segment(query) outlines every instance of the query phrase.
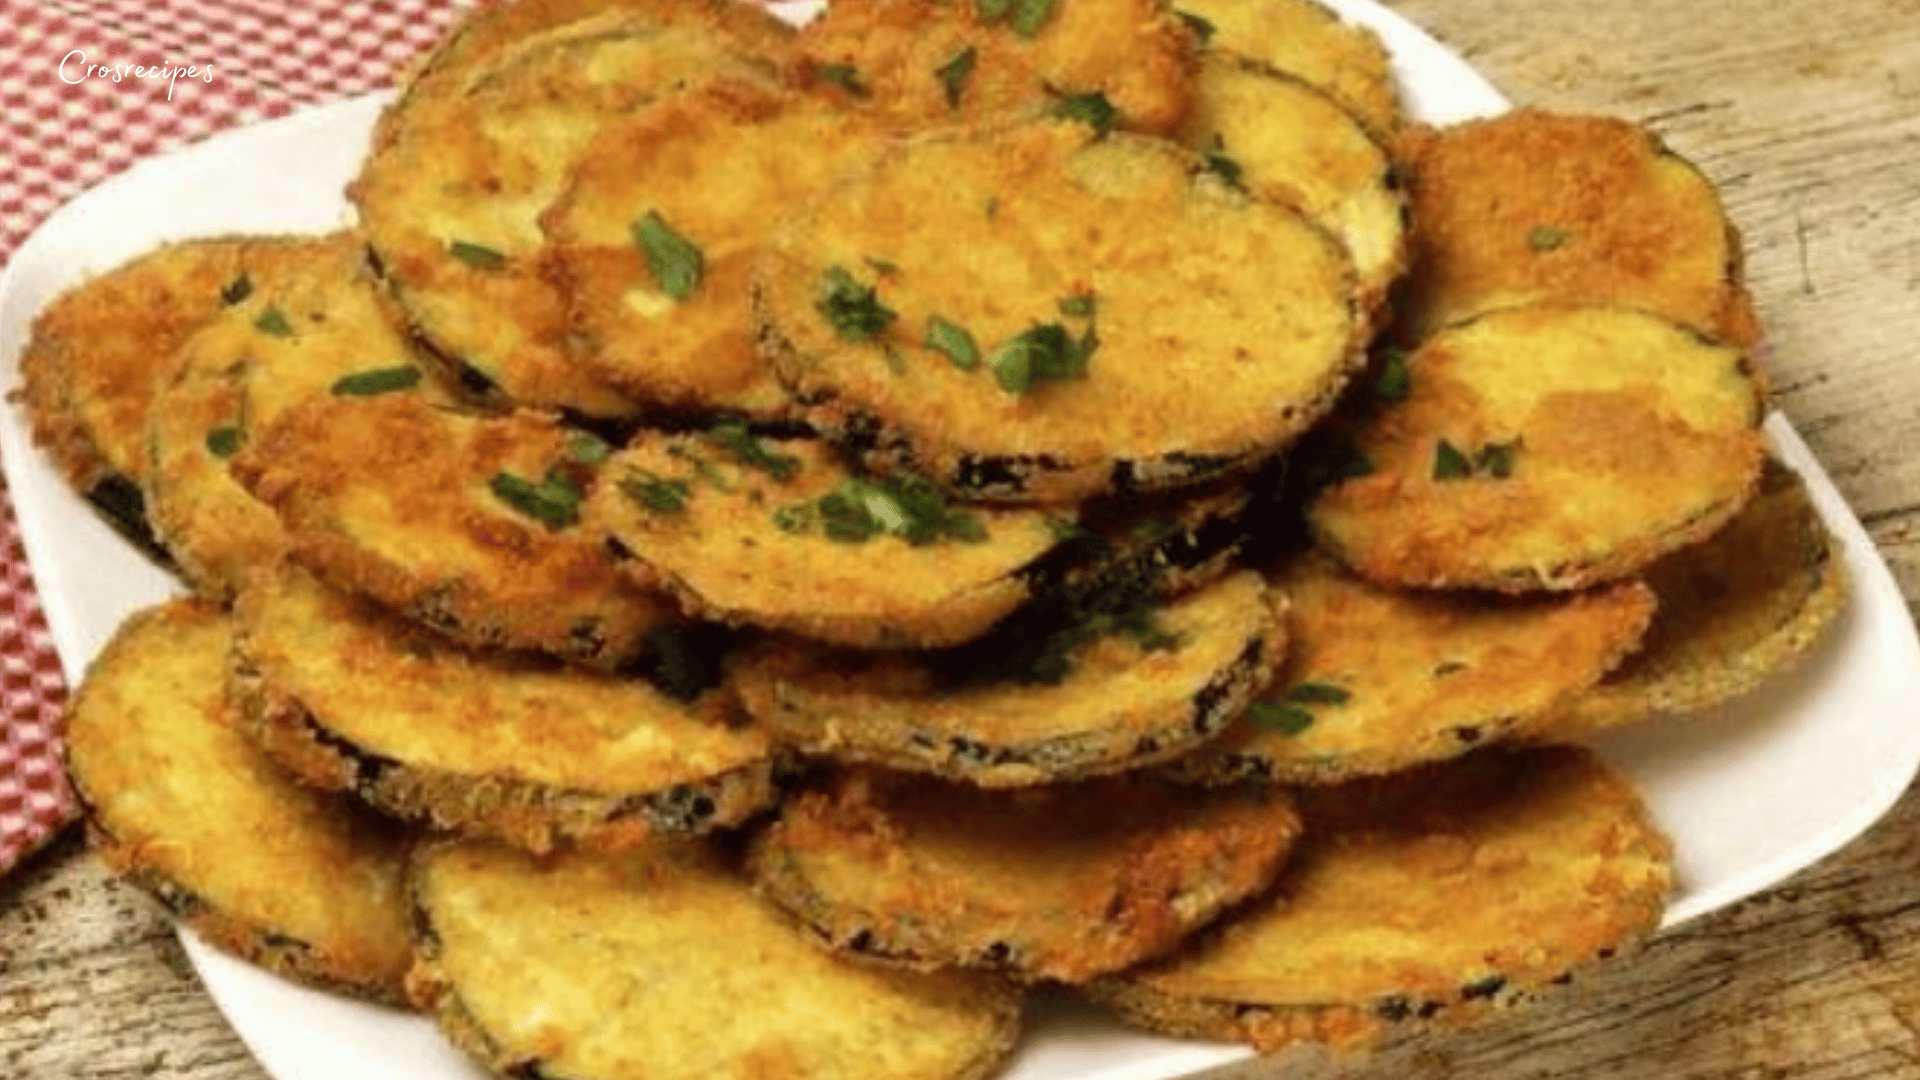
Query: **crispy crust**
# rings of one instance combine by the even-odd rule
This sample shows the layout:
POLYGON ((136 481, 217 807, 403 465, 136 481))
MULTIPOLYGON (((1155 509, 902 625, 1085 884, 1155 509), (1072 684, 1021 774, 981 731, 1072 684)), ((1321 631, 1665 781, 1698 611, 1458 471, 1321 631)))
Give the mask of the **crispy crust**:
POLYGON ((990 1074, 1010 1052, 1019 1025, 1020 995, 998 982, 955 974, 891 971, 834 958, 773 908, 756 898, 745 881, 702 848, 660 846, 611 859, 570 851, 537 861, 506 849, 468 842, 434 845, 416 857, 412 882, 418 960, 407 982, 417 1004, 434 1015, 450 1040, 486 1067, 502 1075, 598 1080, 645 1074, 653 1080, 748 1080, 825 1075, 896 1080, 977 1080, 990 1074))
POLYGON ((1272 882, 1301 829, 1291 799, 1278 788, 1262 785, 1194 793, 1151 777, 1112 778, 1005 793, 872 770, 855 770, 826 780, 787 799, 778 820, 755 836, 747 864, 759 887, 838 949, 924 968, 954 965, 1003 971, 1023 979, 1080 983, 1171 950, 1189 933, 1272 882))
POLYGON ((1070 673, 1052 686, 999 681, 954 687, 950 656, 939 655, 881 657, 807 648, 790 640, 771 639, 742 653, 729 672, 748 711, 776 737, 805 753, 945 776, 985 787, 1030 786, 1138 768, 1172 759, 1213 737, 1266 685, 1285 646, 1285 629, 1257 574, 1243 572, 1157 610, 1154 626, 1178 644, 1156 649, 1117 632, 1075 648, 1070 673))
POLYGON ((239 732, 237 711, 225 695, 224 671, 231 628, 224 613, 204 600, 180 599, 137 613, 124 624, 97 659, 69 707, 67 771, 87 811, 91 841, 107 866, 151 894, 210 943, 283 975, 330 990, 397 1004, 410 956, 401 878, 406 838, 350 800, 305 789, 274 769, 239 732))
POLYGON ((770 241, 760 267, 754 306, 777 370, 813 419, 882 463, 904 460, 964 496, 1027 501, 1068 501, 1108 491, 1137 491, 1182 485, 1249 466, 1286 445, 1325 411, 1361 361, 1367 327, 1357 312, 1350 265, 1339 245, 1296 211, 1236 193, 1174 144, 1120 134, 1098 138, 1082 124, 1032 123, 977 133, 927 135, 902 143, 874 168, 829 190, 770 241), (1082 376, 1036 382, 1023 393, 1003 389, 994 353, 1013 347, 1037 327, 1051 327, 1090 354, 1082 376), (853 276, 896 315, 869 338, 848 338, 822 297, 837 272, 853 276), (958 325, 977 342, 981 360, 968 368, 924 341, 935 318, 958 325), (938 229, 909 229, 914 221, 940 221, 938 229))
POLYGON ((1650 821, 1633 786, 1589 752, 1573 748, 1483 751, 1458 762, 1312 792, 1304 803, 1307 841, 1272 895, 1170 957, 1096 984, 1092 992, 1133 1024, 1176 1035, 1247 1042, 1267 1053, 1303 1041, 1349 1047, 1375 1042, 1406 1020, 1466 1023, 1565 983, 1579 969, 1626 949, 1657 928, 1672 882, 1670 845, 1650 821))
POLYGON ((1561 708, 1595 685, 1638 645, 1656 608, 1653 591, 1636 581, 1565 596, 1513 598, 1474 593, 1413 593, 1384 590, 1353 577, 1323 556, 1310 553, 1279 570, 1272 585, 1290 601, 1288 658, 1280 674, 1254 707, 1275 710, 1284 718, 1304 708, 1312 724, 1299 732, 1249 713, 1217 740, 1175 766, 1182 775, 1216 781, 1255 777, 1272 782, 1325 784, 1454 757, 1509 734, 1561 708), (1301 687, 1338 689, 1340 701, 1317 701, 1301 687))
POLYGON ((1212 50, 1249 59, 1301 79, 1332 97, 1378 136, 1389 137, 1405 122, 1390 58, 1383 42, 1368 28, 1342 20, 1337 13, 1314 0, 1179 0, 1178 10, 1204 20, 1213 27, 1207 43, 1212 50))
POLYGON ((1764 456, 1759 403, 1744 354, 1648 313, 1618 308, 1538 305, 1497 310, 1438 334, 1407 359, 1411 388, 1403 400, 1381 408, 1360 426, 1353 442, 1372 470, 1324 489, 1308 510, 1316 541, 1368 579, 1401 586, 1485 588, 1511 592, 1576 589, 1634 575, 1654 559, 1714 532, 1750 497, 1764 456))
POLYGON ((670 590, 688 611, 708 618, 786 630, 819 640, 854 647, 938 647, 970 640, 1019 607, 1031 593, 1025 570, 1057 543, 1053 519, 1034 510, 963 507, 982 526, 984 540, 940 539, 918 545, 888 534, 857 543, 834 539, 815 527, 796 532, 782 526, 781 512, 830 495, 850 474, 829 447, 817 440, 762 440, 768 452, 791 459, 795 472, 784 479, 733 458, 725 448, 701 436, 643 432, 608 462, 603 482, 588 508, 588 524, 603 529, 629 558, 622 564, 640 584, 670 590), (685 505, 670 513, 650 508, 627 490, 635 477, 688 485, 685 505))
POLYGON ((540 853, 566 841, 604 849, 636 846, 656 831, 688 832, 736 825, 773 802, 772 761, 765 737, 740 727, 731 702, 713 694, 689 706, 670 700, 645 683, 527 658, 471 654, 368 602, 327 589, 303 571, 285 565, 255 574, 237 601, 232 686, 252 736, 275 761, 311 785, 354 792, 385 812, 445 829, 487 834, 540 853))
POLYGON ((521 512, 492 489, 503 474, 537 485, 556 470, 590 490, 593 468, 571 457, 579 435, 547 416, 524 411, 501 417, 479 417, 432 404, 409 394, 369 398, 322 396, 293 407, 232 460, 232 472, 253 495, 274 508, 291 537, 294 558, 339 589, 367 595, 472 647, 532 649, 594 664, 615 665, 644 651, 647 636, 672 619, 669 603, 626 582, 596 538, 580 525, 552 528, 521 512))

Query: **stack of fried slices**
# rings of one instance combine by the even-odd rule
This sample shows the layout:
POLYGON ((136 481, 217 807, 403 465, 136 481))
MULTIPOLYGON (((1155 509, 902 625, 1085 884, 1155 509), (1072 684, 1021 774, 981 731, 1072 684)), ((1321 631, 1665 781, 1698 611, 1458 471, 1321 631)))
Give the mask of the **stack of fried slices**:
POLYGON ((189 594, 128 619, 72 700, 68 762, 101 855, 216 944, 294 978, 431 1013, 453 1041, 503 1076, 839 1076, 855 1060, 897 1079, 987 1076, 1010 1052, 1029 990, 1063 986, 1148 1029, 1256 1045, 1362 1046, 1431 1021, 1462 1022, 1536 995, 1652 932, 1671 888, 1671 850, 1629 782, 1571 740, 1625 722, 1673 722, 1748 689, 1806 647, 1841 604, 1838 559, 1795 474, 1766 456, 1759 330, 1741 276, 1740 243, 1706 178, 1632 123, 1527 110, 1438 129, 1404 120, 1381 43, 1305 0, 837 0, 801 30, 730 0, 525 0, 481 6, 410 74, 349 190, 360 224, 330 236, 219 236, 163 247, 63 294, 39 318, 21 366, 37 438, 80 491, 178 573, 189 594))

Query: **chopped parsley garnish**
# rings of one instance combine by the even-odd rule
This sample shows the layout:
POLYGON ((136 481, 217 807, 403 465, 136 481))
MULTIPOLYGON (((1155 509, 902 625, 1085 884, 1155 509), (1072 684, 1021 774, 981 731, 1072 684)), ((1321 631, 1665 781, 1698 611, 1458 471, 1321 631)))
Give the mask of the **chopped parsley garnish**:
POLYGON ((1079 293, 1063 298, 1057 306, 1061 314, 1072 317, 1092 317, 1096 311, 1096 302, 1094 296, 1090 293, 1079 293))
POLYGON ((976 683, 1011 682, 1029 684, 1057 684, 1073 672, 1075 652, 1097 640, 1116 635, 1130 639, 1141 651, 1156 652, 1178 648, 1182 643, 1180 637, 1163 629, 1157 621, 1158 609, 1136 581, 1117 581, 1085 595, 1068 608, 1061 609, 956 650, 953 665, 962 681, 976 683))
POLYGON ((631 230, 634 243, 645 255, 649 270, 663 292, 675 301, 684 301, 692 295, 699 285, 703 268, 703 254, 697 246, 671 228, 657 211, 649 210, 647 214, 633 224, 631 230))
POLYGON ((1082 337, 1075 339, 1061 323, 1038 324, 997 347, 987 358, 987 364, 1003 390, 1016 394, 1026 393, 1038 382, 1045 380, 1061 380, 1079 377, 1085 373, 1090 358, 1099 345, 1096 331, 1090 326, 1082 337))
POLYGON ((1012 20, 1012 26, 1016 34, 1024 38, 1031 38, 1037 35, 1051 14, 1055 5, 1054 0, 1014 0, 1012 20))
POLYGON ((1436 446, 1431 475, 1433 480, 1444 481, 1469 478, 1473 472, 1472 462, 1462 451, 1443 438, 1436 446))
POLYGON ((935 74, 941 85, 949 108, 957 109, 962 101, 966 85, 977 63, 977 49, 969 45, 936 70, 935 74))
POLYGON ((776 526, 787 532, 819 532, 830 539, 857 544, 885 535, 894 535, 917 547, 942 540, 978 542, 986 538, 985 528, 974 515, 949 507, 939 490, 924 478, 910 473, 883 478, 848 478, 820 499, 779 508, 773 515, 776 526))
POLYGON ((1235 189, 1244 191, 1243 174, 1243 166, 1227 152, 1223 136, 1216 133, 1202 159, 1202 166, 1205 171, 1219 178, 1222 182, 1235 189))
POLYGON ((1312 712, 1304 706, 1289 702, 1256 701, 1247 708, 1247 718, 1256 728, 1273 731, 1290 736, 1300 735, 1313 726, 1316 718, 1312 712))
POLYGON ((857 98, 864 98, 869 96, 871 92, 861 79, 855 66, 850 63, 834 63, 820 67, 817 73, 822 80, 843 90, 857 98))
POLYGON ((291 337, 295 331, 284 312, 277 306, 270 306, 254 320, 254 327, 261 332, 277 337, 291 337))
POLYGON ((978 0, 977 6, 982 22, 994 22, 1005 16, 1012 6, 1014 0, 978 0))
POLYGON ((1565 229, 1552 226, 1537 226, 1528 233, 1527 242, 1530 249, 1536 253, 1546 253, 1559 249, 1571 239, 1571 234, 1565 229))
POLYGON ((1175 13, 1195 36, 1199 45, 1205 47, 1209 45, 1216 32, 1216 26, 1208 19, 1186 11, 1176 11, 1175 13))
POLYGON ((1089 125, 1099 134, 1105 135, 1118 126, 1121 120, 1120 111, 1101 92, 1090 92, 1064 96, 1052 107, 1054 115, 1089 125))
POLYGON ((826 271, 823 293, 816 307, 841 337, 854 341, 866 341, 878 336, 894 321, 896 313, 879 302, 876 287, 863 284, 844 268, 835 265, 826 271))
POLYGON ((580 431, 575 433, 570 437, 566 450, 567 457, 572 461, 582 465, 593 466, 603 463, 612 452, 612 447, 604 440, 590 432, 580 431))
POLYGON ((243 446, 244 438, 241 429, 235 426, 221 426, 208 431, 205 440, 205 446, 209 453, 218 458, 225 459, 232 457, 243 446))
POLYGON ((457 239, 449 242, 447 249, 450 255, 469 266, 486 271, 496 271, 504 268, 509 261, 501 251, 476 243, 457 239))
POLYGON ((1456 480, 1481 475, 1503 480, 1511 477, 1520 443, 1520 439, 1516 438, 1503 443, 1486 443, 1470 455, 1443 439, 1437 444, 1432 477, 1437 480, 1456 480))
POLYGON ((358 372, 340 377, 330 387, 331 394, 343 396, 373 396, 410 389, 418 385, 422 377, 419 368, 404 364, 395 366, 358 372))
POLYGON ((489 481, 489 487, 494 495, 523 514, 540 522, 550 530, 556 530, 578 524, 579 508, 583 495, 579 487, 568 475, 557 469, 550 469, 538 483, 509 472, 498 473, 489 481))
POLYGON ((1303 681, 1290 688, 1286 696, 1288 701, 1305 705, 1319 704, 1336 705, 1346 704, 1351 698, 1351 692, 1337 684, 1314 681, 1303 681))
POLYGON ((980 359, 977 345, 971 334, 964 328, 938 315, 929 318, 923 342, 925 346, 946 356, 954 366, 964 370, 971 370, 977 366, 980 359))
POLYGON ((631 469, 618 482, 618 490, 640 508, 656 514, 671 515, 683 512, 691 495, 691 484, 684 479, 662 477, 645 470, 631 469))
POLYGON ((1388 349, 1382 357, 1380 367, 1371 387, 1374 398, 1391 404, 1403 401, 1409 393, 1411 376, 1405 353, 1397 349, 1388 349))
POLYGON ((243 272, 222 288, 220 295, 223 304, 230 306, 240 303, 253 293, 253 284, 247 273, 243 272))
POLYGON ((774 452, 741 421, 728 421, 715 426, 706 434, 709 440, 742 465, 764 471, 778 481, 785 482, 797 474, 801 463, 796 456, 774 452))

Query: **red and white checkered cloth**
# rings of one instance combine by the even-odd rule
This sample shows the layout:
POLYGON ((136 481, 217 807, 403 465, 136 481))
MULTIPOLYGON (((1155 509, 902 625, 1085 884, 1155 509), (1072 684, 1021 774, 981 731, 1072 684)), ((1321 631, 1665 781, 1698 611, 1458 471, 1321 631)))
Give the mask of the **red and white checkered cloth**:
MULTIPOLYGON (((436 41, 466 0, 379 0, 321 3, 298 0, 0 0, 0 265, 58 205, 136 162, 217 131, 390 85, 402 66, 436 41), (131 66, 200 69, 170 80, 126 75, 131 66), (120 68, 121 80, 97 74, 120 68)), ((0 872, 8 868, 71 820, 75 809, 58 761, 59 716, 66 692, 22 550, 10 500, 0 484, 0 872)))

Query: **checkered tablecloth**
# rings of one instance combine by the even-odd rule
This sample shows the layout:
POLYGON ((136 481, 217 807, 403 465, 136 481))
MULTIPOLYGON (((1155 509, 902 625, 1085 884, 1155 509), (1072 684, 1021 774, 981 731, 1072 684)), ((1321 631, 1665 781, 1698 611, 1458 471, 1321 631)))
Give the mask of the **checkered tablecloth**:
MULTIPOLYGON (((389 85, 404 65, 435 41, 466 0, 370 0, 366 2, 310 2, 306 0, 0 0, 0 265, 57 206, 129 165, 221 130, 389 85), (175 77, 132 74, 133 66, 177 70, 175 77)), ((0 485, 0 872, 50 837, 74 815, 58 758, 59 721, 65 688, 20 543, 12 506, 0 485)))

